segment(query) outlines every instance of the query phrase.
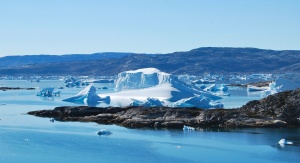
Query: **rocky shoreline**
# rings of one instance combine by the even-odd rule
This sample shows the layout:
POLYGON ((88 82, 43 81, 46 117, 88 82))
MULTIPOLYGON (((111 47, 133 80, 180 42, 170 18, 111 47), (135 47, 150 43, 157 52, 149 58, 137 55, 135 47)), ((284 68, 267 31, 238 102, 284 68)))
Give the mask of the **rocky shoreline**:
POLYGON ((272 84, 272 81, 263 81, 259 82, 245 84, 229 84, 225 86, 232 86, 241 87, 245 87, 245 88, 249 86, 264 87, 268 87, 271 82, 272 84))
POLYGON ((0 87, 0 90, 4 91, 11 90, 35 90, 35 88, 27 88, 13 87, 0 87))
POLYGON ((114 124, 126 127, 135 128, 142 128, 146 127, 155 128, 181 128, 185 125, 196 127, 300 127, 300 89, 292 91, 287 91, 275 94, 262 99, 248 102, 248 103, 240 108, 232 109, 214 109, 206 110, 194 108, 180 108, 158 107, 145 108, 141 107, 127 107, 123 108, 119 107, 108 107, 104 108, 84 106, 67 106, 57 107, 52 110, 41 110, 28 112, 28 114, 43 117, 53 118, 58 121, 68 121, 95 122, 101 124, 114 124))

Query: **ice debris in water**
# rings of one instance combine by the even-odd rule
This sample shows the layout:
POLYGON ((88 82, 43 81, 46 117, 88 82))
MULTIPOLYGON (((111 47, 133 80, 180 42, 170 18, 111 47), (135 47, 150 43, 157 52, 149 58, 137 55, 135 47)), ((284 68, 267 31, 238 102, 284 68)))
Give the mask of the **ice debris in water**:
POLYGON ((112 134, 109 130, 105 129, 102 129, 98 131, 97 134, 100 135, 111 135, 112 134))
POLYGON ((184 125, 183 130, 186 131, 195 131, 195 128, 193 127, 188 126, 184 125))
POLYGON ((210 91, 214 92, 221 91, 228 91, 228 87, 224 84, 219 85, 213 84, 203 89, 206 91, 210 91))
POLYGON ((284 147, 286 145, 292 145, 293 143, 294 142, 286 141, 286 139, 282 139, 277 143, 282 147, 284 147))

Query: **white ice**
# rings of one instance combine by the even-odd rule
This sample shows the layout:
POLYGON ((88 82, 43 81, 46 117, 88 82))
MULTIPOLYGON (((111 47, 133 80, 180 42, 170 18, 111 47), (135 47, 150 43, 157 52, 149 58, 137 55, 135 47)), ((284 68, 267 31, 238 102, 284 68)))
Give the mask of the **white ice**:
POLYGON ((130 106, 140 106, 147 107, 160 106, 164 106, 163 103, 165 102, 158 100, 160 99, 149 97, 144 101, 140 101, 135 99, 130 99, 132 100, 132 104, 131 102, 130 106))
POLYGON ((289 90, 294 90, 298 88, 300 88, 300 74, 287 74, 280 76, 273 82, 269 84, 269 89, 264 92, 264 94, 269 95, 269 94, 273 94, 284 91, 289 90))
POLYGON ((196 87, 192 85, 188 85, 183 82, 179 80, 174 76, 170 74, 162 72, 160 70, 153 68, 147 68, 131 71, 127 71, 119 73, 116 82, 116 88, 119 92, 114 93, 102 94, 100 95, 106 96, 110 96, 111 100, 111 104, 121 106, 128 106, 134 102, 138 104, 148 101, 147 98, 153 98, 159 100, 163 105, 167 106, 172 103, 184 99, 195 97, 194 100, 189 100, 189 106, 211 108, 212 108, 216 105, 207 106, 207 103, 212 104, 212 101, 221 99, 221 97, 213 95, 209 92, 203 91, 196 87), (202 102, 195 99, 202 100, 205 97, 207 101, 204 105, 198 105, 202 102), (201 95, 201 99, 197 97, 201 95))
POLYGON ((146 88, 158 85, 165 83, 169 83, 172 78, 170 74, 162 72, 159 70, 155 68, 147 68, 143 69, 140 69, 132 71, 128 71, 122 72, 118 74, 117 79, 115 83, 116 85, 115 90, 118 91, 129 89, 133 89, 146 88))
POLYGON ((281 147, 285 147, 285 145, 292 145, 293 143, 294 142, 286 141, 286 139, 281 139, 278 143, 281 147))
POLYGON ((214 102, 208 97, 203 96, 199 95, 196 96, 188 98, 185 98, 172 103, 168 106, 175 107, 194 107, 206 109, 215 108, 223 108, 223 104, 219 102, 214 102))
POLYGON ((228 87, 224 84, 219 85, 213 84, 205 88, 204 89, 204 90, 209 91, 215 92, 218 91, 228 91, 228 87))
POLYGON ((81 91, 76 95, 72 97, 63 100, 63 101, 79 103, 90 104, 99 102, 103 101, 107 103, 111 102, 110 101, 110 97, 109 96, 103 97, 103 98, 98 95, 97 95, 95 86, 90 85, 85 88, 85 89, 81 91))
POLYGON ((192 127, 184 125, 183 130, 186 131, 194 131, 195 129, 196 128, 192 127))

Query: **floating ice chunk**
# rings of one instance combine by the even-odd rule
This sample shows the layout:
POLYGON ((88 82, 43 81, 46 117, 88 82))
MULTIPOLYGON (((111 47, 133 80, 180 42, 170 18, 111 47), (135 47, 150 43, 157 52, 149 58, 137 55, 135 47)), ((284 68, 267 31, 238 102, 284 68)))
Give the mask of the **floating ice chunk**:
POLYGON ((69 77, 71 78, 67 78, 65 81, 65 85, 66 87, 70 87, 79 86, 80 85, 80 81, 73 77, 69 77))
POLYGON ((217 92, 215 93, 214 94, 214 95, 219 96, 230 96, 230 94, 229 93, 217 92))
POLYGON ((204 84, 215 83, 215 80, 203 79, 198 79, 200 80, 195 80, 191 83, 198 84, 204 84))
POLYGON ((204 89, 206 91, 214 91, 212 92, 221 91, 228 91, 228 87, 224 84, 219 85, 215 84, 213 84, 209 86, 204 89))
POLYGON ((294 142, 286 141, 286 139, 281 139, 278 143, 281 147, 285 147, 285 145, 292 145, 293 143, 294 142))
POLYGON ((109 130, 105 129, 102 129, 98 131, 97 134, 100 135, 111 135, 112 134, 109 130))
POLYGON ((48 97, 52 97, 53 95, 54 88, 50 87, 46 88, 44 88, 39 92, 36 94, 37 96, 48 97))
POLYGON ((131 106, 136 106, 151 107, 160 106, 164 106, 163 103, 165 102, 158 100, 160 99, 149 97, 145 100, 147 101, 142 101, 134 99, 130 99, 133 101, 130 105, 131 106))
POLYGON ((250 92, 263 91, 268 90, 268 87, 262 87, 252 86, 248 85, 247 87, 247 91, 250 92))
POLYGON ((188 126, 184 125, 183 130, 184 131, 195 131, 195 128, 193 127, 188 126))
POLYGON ((85 89, 81 91, 76 95, 72 97, 63 100, 63 101, 79 103, 90 104, 97 103, 102 101, 106 103, 108 103, 110 102, 110 98, 109 96, 103 97, 98 96, 96 93, 96 88, 94 86, 90 85, 85 88, 85 89))
POLYGON ((182 99, 177 101, 170 104, 171 107, 194 107, 206 109, 213 108, 222 108, 223 106, 223 104, 219 102, 214 102, 211 98, 199 95, 189 98, 182 99))

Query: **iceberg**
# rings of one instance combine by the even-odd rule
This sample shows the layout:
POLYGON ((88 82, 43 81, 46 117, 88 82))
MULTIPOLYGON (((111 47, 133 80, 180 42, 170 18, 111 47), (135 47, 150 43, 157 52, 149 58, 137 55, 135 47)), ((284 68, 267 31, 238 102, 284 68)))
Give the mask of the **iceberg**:
POLYGON ((62 100, 68 102, 80 103, 89 104, 87 105, 94 104, 100 102, 110 103, 110 97, 108 96, 104 97, 100 97, 100 96, 96 94, 96 88, 94 86, 90 85, 85 88, 85 89, 81 91, 76 95, 72 97, 62 100))
POLYGON ((179 101, 174 102, 169 105, 171 107, 194 107, 206 109, 217 108, 223 108, 223 104, 219 102, 213 102, 213 100, 208 97, 203 96, 199 95, 192 97, 179 100, 179 101))
POLYGON ((145 101, 140 101, 135 99, 131 99, 133 102, 129 105, 132 106, 136 106, 149 107, 153 107, 164 106, 163 103, 165 102, 158 100, 160 99, 148 97, 145 101))
POLYGON ((192 81, 192 83, 197 84, 204 84, 215 83, 215 80, 203 79, 198 79, 200 80, 196 80, 192 81))
POLYGON ((38 96, 47 97, 60 96, 60 91, 53 92, 55 88, 49 87, 47 88, 43 88, 41 91, 37 92, 36 96, 37 95, 38 96))
POLYGON ((154 86, 165 83, 168 83, 171 79, 170 74, 162 72, 159 70, 155 68, 146 68, 144 69, 140 69, 132 71, 128 71, 122 72, 118 74, 117 79, 115 83, 116 85, 115 90, 118 91, 124 90, 127 89, 135 89, 146 88, 154 86))
POLYGON ((80 81, 73 77, 70 77, 65 80, 65 85, 66 87, 70 87, 79 86, 80 85, 80 81))
POLYGON ((268 88, 266 87, 260 87, 248 85, 247 87, 247 91, 250 92, 264 91, 268 90, 268 88))
POLYGON ((177 78, 177 77, 154 68, 147 68, 131 71, 127 71, 119 73, 116 81, 116 85, 115 89, 119 92, 103 94, 101 95, 106 96, 110 96, 112 105, 121 106, 138 105, 136 106, 147 105, 152 105, 156 99, 155 105, 160 105, 158 101, 165 106, 169 106, 169 104, 176 102, 180 100, 194 97, 199 99, 198 102, 190 102, 188 107, 212 108, 214 107, 213 102, 215 100, 223 99, 222 98, 211 93, 206 91, 204 91, 194 85, 190 85, 185 83, 177 78), (200 100, 199 95, 202 98, 207 97, 206 101, 205 105, 198 105, 200 100), (207 104, 209 101, 209 105, 207 104))
POLYGON ((215 92, 220 91, 228 91, 228 87, 224 84, 219 85, 213 84, 209 86, 204 89, 204 90, 209 91, 215 92))
POLYGON ((278 143, 281 147, 285 147, 285 145, 292 145, 293 143, 294 142, 286 141, 286 139, 281 139, 278 143))
POLYGON ((184 131, 195 131, 195 128, 193 127, 188 126, 184 125, 183 130, 184 131))
POLYGON ((273 82, 269 84, 269 88, 264 92, 266 95, 273 94, 284 91, 289 90, 294 90, 298 88, 300 88, 300 74, 285 74, 280 76, 273 82))

